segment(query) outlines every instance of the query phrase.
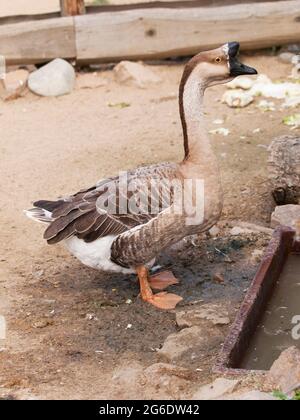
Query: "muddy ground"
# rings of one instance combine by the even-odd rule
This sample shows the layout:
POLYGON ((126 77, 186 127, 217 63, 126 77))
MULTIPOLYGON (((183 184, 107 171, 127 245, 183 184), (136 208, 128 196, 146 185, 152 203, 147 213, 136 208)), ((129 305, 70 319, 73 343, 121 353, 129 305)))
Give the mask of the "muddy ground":
MULTIPOLYGON (((174 312, 161 312, 141 302, 135 277, 99 273, 83 266, 66 252, 62 246, 48 247, 42 239, 43 227, 26 219, 21 212, 36 199, 51 199, 93 184, 98 179, 135 166, 166 160, 182 159, 182 137, 176 94, 184 64, 170 63, 153 66, 153 70, 164 81, 158 86, 150 86, 144 89, 116 84, 111 70, 102 71, 107 84, 96 89, 77 89, 70 95, 58 98, 41 98, 27 92, 24 98, 0 105, 1 200, 0 219, 1 223, 0 240, 2 247, 0 259, 0 311, 7 319, 7 339, 0 341, 0 397, 27 398, 154 398, 160 395, 159 385, 155 390, 145 381, 140 383, 128 373, 120 380, 124 367, 140 371, 162 360, 157 352, 168 335, 177 331, 174 312), (121 108, 108 105, 126 102, 129 106, 121 108)), ((232 133, 227 137, 212 135, 212 143, 219 158, 226 200, 218 238, 210 238, 204 235, 160 257, 159 264, 172 269, 182 283, 172 289, 184 297, 179 309, 210 302, 222 304, 228 311, 232 322, 259 262, 252 254, 255 250, 263 250, 268 241, 266 235, 253 235, 234 238, 229 235, 227 225, 236 219, 268 226, 273 205, 267 185, 267 145, 277 136, 291 131, 280 122, 287 112, 278 111, 263 113, 253 105, 241 110, 233 110, 218 101, 226 87, 217 85, 206 92, 207 127, 216 128, 212 121, 221 117, 232 133), (216 273, 222 273, 224 284, 213 281, 216 273), (252 133, 259 127, 261 132, 252 133)), ((206 348, 177 360, 175 365, 189 368, 193 375, 192 388, 208 382, 213 378, 211 370, 229 327, 213 327, 207 324, 207 335, 212 327, 217 334, 213 340, 208 338, 206 348)), ((287 78, 292 66, 281 63, 268 53, 245 56, 246 62, 274 79, 287 78)), ((188 396, 183 388, 181 393, 170 391, 170 397, 188 396)))

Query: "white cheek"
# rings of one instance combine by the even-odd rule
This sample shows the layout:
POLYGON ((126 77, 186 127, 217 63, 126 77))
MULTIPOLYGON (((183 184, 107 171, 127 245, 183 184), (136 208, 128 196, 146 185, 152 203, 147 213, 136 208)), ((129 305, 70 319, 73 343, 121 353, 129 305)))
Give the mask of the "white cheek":
POLYGON ((229 48, 228 44, 225 44, 222 49, 226 57, 227 61, 227 66, 230 71, 230 67, 229 52, 229 48))

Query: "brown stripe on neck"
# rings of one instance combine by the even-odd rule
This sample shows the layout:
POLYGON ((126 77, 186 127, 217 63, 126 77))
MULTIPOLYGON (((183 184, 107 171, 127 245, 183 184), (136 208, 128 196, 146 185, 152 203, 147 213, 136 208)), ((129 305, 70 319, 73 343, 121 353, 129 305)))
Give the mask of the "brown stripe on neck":
POLYGON ((188 138, 187 125, 185 115, 184 105, 183 101, 184 89, 187 82, 192 72, 199 62, 203 60, 204 58, 202 52, 201 56, 199 55, 194 56, 186 65, 184 69, 179 88, 179 108, 181 121, 182 125, 184 141, 184 154, 185 152, 184 160, 188 159, 189 153, 189 147, 188 138))

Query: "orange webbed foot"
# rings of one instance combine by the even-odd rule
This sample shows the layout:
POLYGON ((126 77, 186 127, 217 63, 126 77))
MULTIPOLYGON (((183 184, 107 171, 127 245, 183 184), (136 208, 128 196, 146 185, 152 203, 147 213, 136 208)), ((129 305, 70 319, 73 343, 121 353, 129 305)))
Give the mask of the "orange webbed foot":
POLYGON ((175 309, 176 305, 183 300, 183 298, 175 294, 164 292, 160 292, 162 293, 155 294, 150 298, 152 299, 147 300, 147 302, 160 309, 167 310, 175 309))
POLYGON ((149 277, 149 284, 152 289, 157 290, 165 290, 168 286, 179 284, 179 280, 175 277, 171 271, 163 271, 161 272, 156 274, 149 277))

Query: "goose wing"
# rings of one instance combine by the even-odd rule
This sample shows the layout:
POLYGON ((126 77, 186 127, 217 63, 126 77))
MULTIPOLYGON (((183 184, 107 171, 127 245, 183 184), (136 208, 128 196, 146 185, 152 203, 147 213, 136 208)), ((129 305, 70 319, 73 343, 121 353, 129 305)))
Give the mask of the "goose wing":
MULTIPOLYGON (((111 235, 118 235, 148 222, 172 204, 174 191, 169 188, 169 182, 178 179, 178 165, 171 163, 167 163, 138 168, 133 171, 125 172, 118 176, 100 181, 91 188, 80 191, 76 194, 50 204, 52 215, 52 221, 43 235, 50 245, 57 243, 74 235, 86 242, 92 242, 99 238, 111 235)), ((33 206, 47 209, 46 201, 37 201, 33 206)))

